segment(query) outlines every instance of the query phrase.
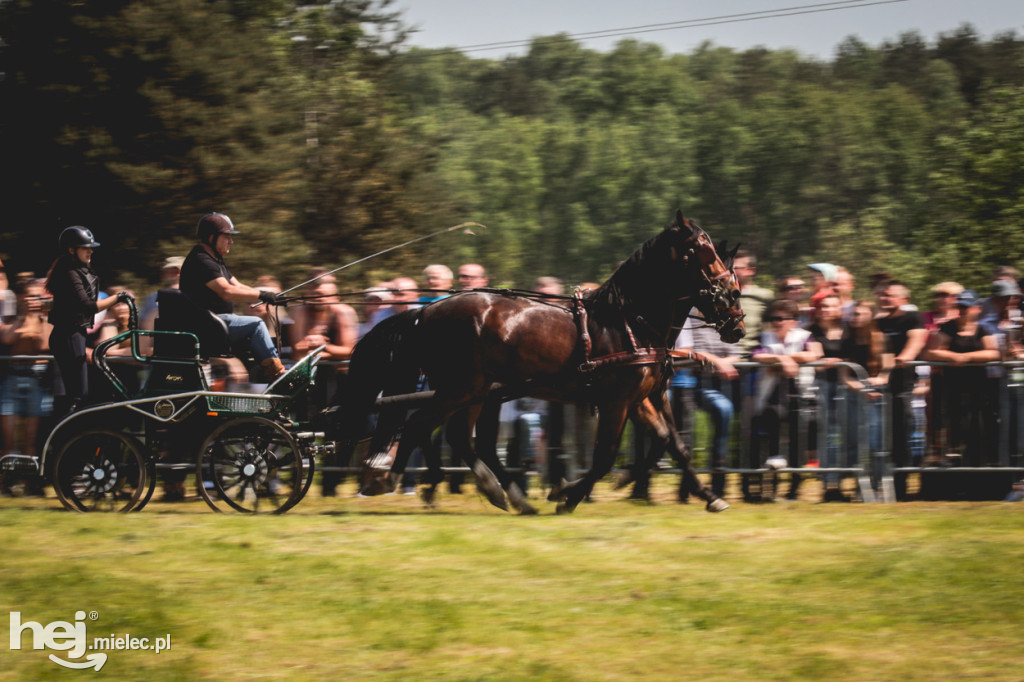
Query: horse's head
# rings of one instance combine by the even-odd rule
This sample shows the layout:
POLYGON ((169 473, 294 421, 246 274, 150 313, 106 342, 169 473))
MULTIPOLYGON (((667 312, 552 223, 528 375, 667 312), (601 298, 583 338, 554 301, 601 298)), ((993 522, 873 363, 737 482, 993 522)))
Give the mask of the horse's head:
POLYGON ((707 324, 713 325, 724 342, 735 343, 745 336, 744 315, 739 305, 740 295, 739 282, 731 267, 736 250, 726 254, 724 261, 707 234, 695 222, 684 217, 679 210, 673 224, 665 231, 672 235, 673 243, 670 253, 671 260, 683 267, 686 273, 684 287, 678 291, 678 300, 690 302, 700 310, 707 324))

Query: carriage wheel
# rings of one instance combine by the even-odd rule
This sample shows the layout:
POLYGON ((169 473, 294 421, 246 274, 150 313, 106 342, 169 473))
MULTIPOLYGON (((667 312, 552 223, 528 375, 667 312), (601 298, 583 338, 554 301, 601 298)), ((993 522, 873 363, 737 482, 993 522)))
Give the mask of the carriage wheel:
POLYGON ((234 510, 251 513, 261 512, 284 513, 300 500, 306 488, 307 469, 300 450, 291 434, 276 422, 260 417, 250 417, 231 420, 216 428, 204 443, 200 451, 197 472, 197 481, 200 494, 210 507, 218 511, 234 510))
POLYGON ((148 459, 146 473, 148 482, 141 498, 136 506, 132 511, 141 511, 148 503, 152 497, 155 489, 157 479, 156 466, 153 458, 148 459))
POLYGON ((142 508, 139 504, 152 482, 147 461, 137 440, 128 435, 108 430, 88 430, 70 439, 55 459, 53 471, 53 483, 57 496, 65 507, 74 511, 111 511, 126 512, 142 508))
POLYGON ((294 505, 303 499, 312 485, 315 472, 315 456, 311 450, 303 448, 300 459, 302 468, 302 475, 303 481, 296 500, 292 503, 294 505))

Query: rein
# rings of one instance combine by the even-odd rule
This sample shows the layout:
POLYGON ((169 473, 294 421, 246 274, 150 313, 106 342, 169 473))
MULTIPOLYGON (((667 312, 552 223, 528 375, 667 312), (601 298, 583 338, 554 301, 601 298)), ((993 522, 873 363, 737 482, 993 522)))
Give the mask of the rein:
MULTIPOLYGON (((573 300, 573 296, 546 294, 524 289, 483 287, 471 289, 430 289, 426 288, 406 289, 377 289, 371 293, 381 293, 385 292, 393 294, 403 292, 414 291, 419 294, 430 294, 448 297, 472 293, 489 293, 508 297, 525 298, 544 304, 568 310, 568 305, 573 300)), ((326 305, 341 302, 337 300, 323 300, 328 298, 349 299, 366 296, 368 292, 364 290, 358 290, 324 295, 310 295, 288 296, 280 299, 282 304, 293 304, 326 305)), ((375 304, 363 301, 346 300, 347 305, 368 305, 375 304)), ((388 301, 381 301, 385 304, 392 303, 388 301)))

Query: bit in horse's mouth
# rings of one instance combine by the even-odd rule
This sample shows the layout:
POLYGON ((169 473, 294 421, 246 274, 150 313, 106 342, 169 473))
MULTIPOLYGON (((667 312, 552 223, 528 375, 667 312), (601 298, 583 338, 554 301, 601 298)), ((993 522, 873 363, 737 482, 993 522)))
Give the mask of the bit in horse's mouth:
POLYGON ((720 337, 727 343, 738 343, 745 335, 745 330, 741 327, 741 323, 737 321, 730 321, 725 324, 720 331, 720 337))

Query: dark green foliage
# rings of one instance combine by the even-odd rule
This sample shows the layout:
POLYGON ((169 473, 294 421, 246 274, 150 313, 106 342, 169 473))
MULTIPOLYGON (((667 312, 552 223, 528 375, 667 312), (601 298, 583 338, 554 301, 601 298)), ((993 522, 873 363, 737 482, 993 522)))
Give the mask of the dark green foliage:
POLYGON ((968 25, 931 40, 909 32, 873 48, 850 36, 826 64, 786 50, 735 50, 704 44, 689 55, 668 55, 655 45, 627 39, 605 54, 559 36, 537 38, 525 56, 497 61, 451 51, 406 49, 402 20, 387 0, 297 3, 292 0, 68 3, 49 0, 0 0, 0 162, 5 168, 5 226, 0 235, 0 256, 16 269, 43 272, 54 256, 59 229, 77 222, 93 227, 105 247, 96 257, 106 281, 152 282, 162 257, 188 249, 196 217, 212 209, 230 213, 244 234, 232 262, 243 281, 269 272, 294 285, 311 265, 334 267, 455 223, 476 220, 489 226, 476 239, 452 237, 417 245, 345 273, 344 286, 358 287, 397 274, 416 275, 428 262, 483 262, 499 284, 529 286, 536 276, 554 274, 572 283, 601 279, 680 207, 718 237, 741 241, 759 254, 765 277, 800 271, 806 263, 827 260, 847 265, 862 282, 877 269, 895 272, 917 288, 948 278, 979 287, 993 264, 1024 260, 1017 236, 1024 211, 1021 126, 1024 107, 1024 40, 1010 32, 985 41, 968 25))

